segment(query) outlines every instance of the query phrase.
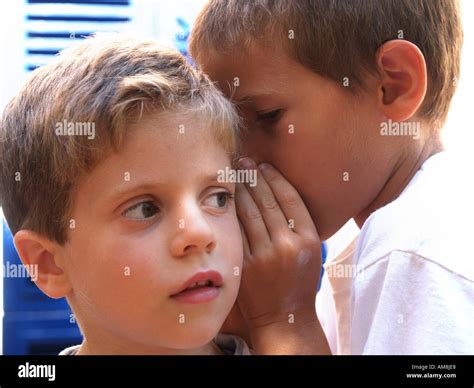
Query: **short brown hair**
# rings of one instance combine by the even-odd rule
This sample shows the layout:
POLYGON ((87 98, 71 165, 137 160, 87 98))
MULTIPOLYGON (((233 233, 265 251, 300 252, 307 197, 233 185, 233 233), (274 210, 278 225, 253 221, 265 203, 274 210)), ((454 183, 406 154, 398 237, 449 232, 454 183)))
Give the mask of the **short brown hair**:
POLYGON ((179 52, 165 48, 154 41, 137 40, 118 34, 101 34, 61 53, 54 62, 35 71, 19 93, 7 106, 0 122, 0 199, 6 219, 13 234, 22 229, 29 229, 60 243, 67 242, 68 217, 70 213, 76 184, 81 176, 89 171, 110 152, 117 150, 127 129, 133 121, 139 120, 143 114, 167 112, 178 114, 192 112, 205 122, 232 157, 237 145, 238 117, 232 105, 211 82, 205 75, 193 68, 179 52), (58 136, 54 126, 65 120, 74 123, 94 122, 96 134, 93 140, 84 136, 58 136))
POLYGON ((347 76, 354 92, 363 87, 363 76, 365 72, 376 73, 377 68, 375 58, 378 48, 386 41, 403 38, 417 45, 425 57, 428 76, 428 87, 426 97, 418 113, 438 127, 444 123, 459 75, 461 46, 463 37, 458 0, 236 0, 210 0, 197 18, 190 40, 190 52, 198 63, 203 50, 212 49, 219 53, 240 49, 244 50, 252 43, 262 43, 273 48, 281 45, 289 56, 319 74, 341 84, 347 76), (294 39, 289 39, 290 32, 294 32, 294 39))

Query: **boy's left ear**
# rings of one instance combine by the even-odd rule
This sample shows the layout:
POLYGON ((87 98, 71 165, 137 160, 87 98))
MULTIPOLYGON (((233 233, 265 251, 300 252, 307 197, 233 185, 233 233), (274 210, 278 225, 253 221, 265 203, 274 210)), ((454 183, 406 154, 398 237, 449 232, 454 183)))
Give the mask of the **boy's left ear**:
POLYGON ((377 98, 379 102, 381 110, 387 118, 400 122, 406 120, 413 116, 424 100, 427 88, 427 76, 426 63, 423 55, 419 48, 414 44, 408 41, 399 39, 388 41, 380 47, 377 53, 376 59, 381 78, 378 85, 377 98))

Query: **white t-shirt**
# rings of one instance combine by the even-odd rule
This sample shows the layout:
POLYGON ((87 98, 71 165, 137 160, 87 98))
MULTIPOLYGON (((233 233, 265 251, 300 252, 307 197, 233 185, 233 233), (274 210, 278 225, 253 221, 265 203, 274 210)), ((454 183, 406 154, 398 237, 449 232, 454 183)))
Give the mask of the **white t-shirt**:
POLYGON ((357 239, 340 255, 325 265, 325 274, 317 300, 317 310, 333 354, 474 354, 474 191, 473 186, 474 174, 446 151, 429 158, 397 199, 371 214, 364 224, 357 239))

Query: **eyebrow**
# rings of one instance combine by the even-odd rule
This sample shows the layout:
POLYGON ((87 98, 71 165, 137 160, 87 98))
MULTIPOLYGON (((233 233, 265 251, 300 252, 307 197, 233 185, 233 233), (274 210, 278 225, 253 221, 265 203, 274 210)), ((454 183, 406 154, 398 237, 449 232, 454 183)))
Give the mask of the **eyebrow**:
MULTIPOLYGON (((111 194, 106 197, 110 201, 114 201, 122 197, 134 195, 145 192, 151 192, 156 190, 162 187, 167 185, 167 181, 162 181, 146 182, 146 181, 133 186, 125 184, 121 184, 119 188, 113 190, 111 194)), ((217 171, 216 173, 205 173, 201 174, 198 178, 201 182, 218 182, 218 178, 219 175, 217 171)), ((222 184, 227 182, 219 182, 222 184)))
POLYGON ((123 197, 136 195, 140 193, 153 191, 157 189, 157 187, 162 186, 164 182, 155 182, 154 184, 145 182, 137 185, 129 186, 125 184, 118 186, 120 187, 115 189, 105 198, 109 201, 113 202, 123 197))
POLYGON ((234 100, 238 104, 245 103, 251 101, 256 101, 267 98, 273 98, 275 97, 275 93, 259 93, 257 92, 253 94, 252 93, 248 93, 245 95, 234 100))

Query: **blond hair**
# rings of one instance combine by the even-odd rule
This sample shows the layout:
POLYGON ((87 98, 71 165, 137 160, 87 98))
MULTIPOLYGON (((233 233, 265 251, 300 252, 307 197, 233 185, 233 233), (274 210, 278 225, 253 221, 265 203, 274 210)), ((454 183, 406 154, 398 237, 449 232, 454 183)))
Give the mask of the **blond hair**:
POLYGON ((205 75, 193 68, 179 52, 165 48, 153 41, 138 40, 118 34, 102 34, 86 40, 77 46, 62 52, 54 62, 35 70, 18 95, 6 106, 0 124, 0 199, 6 219, 13 234, 22 229, 29 229, 60 243, 67 241, 67 229, 76 185, 82 174, 89 172, 110 152, 118 149, 131 122, 138 120, 144 115, 162 112, 197 114, 232 157, 237 147, 238 117, 232 105, 216 88, 205 75), (96 133, 93 139, 83 136, 58 136, 55 130, 56 123, 65 121, 75 123, 94 123, 96 133))

